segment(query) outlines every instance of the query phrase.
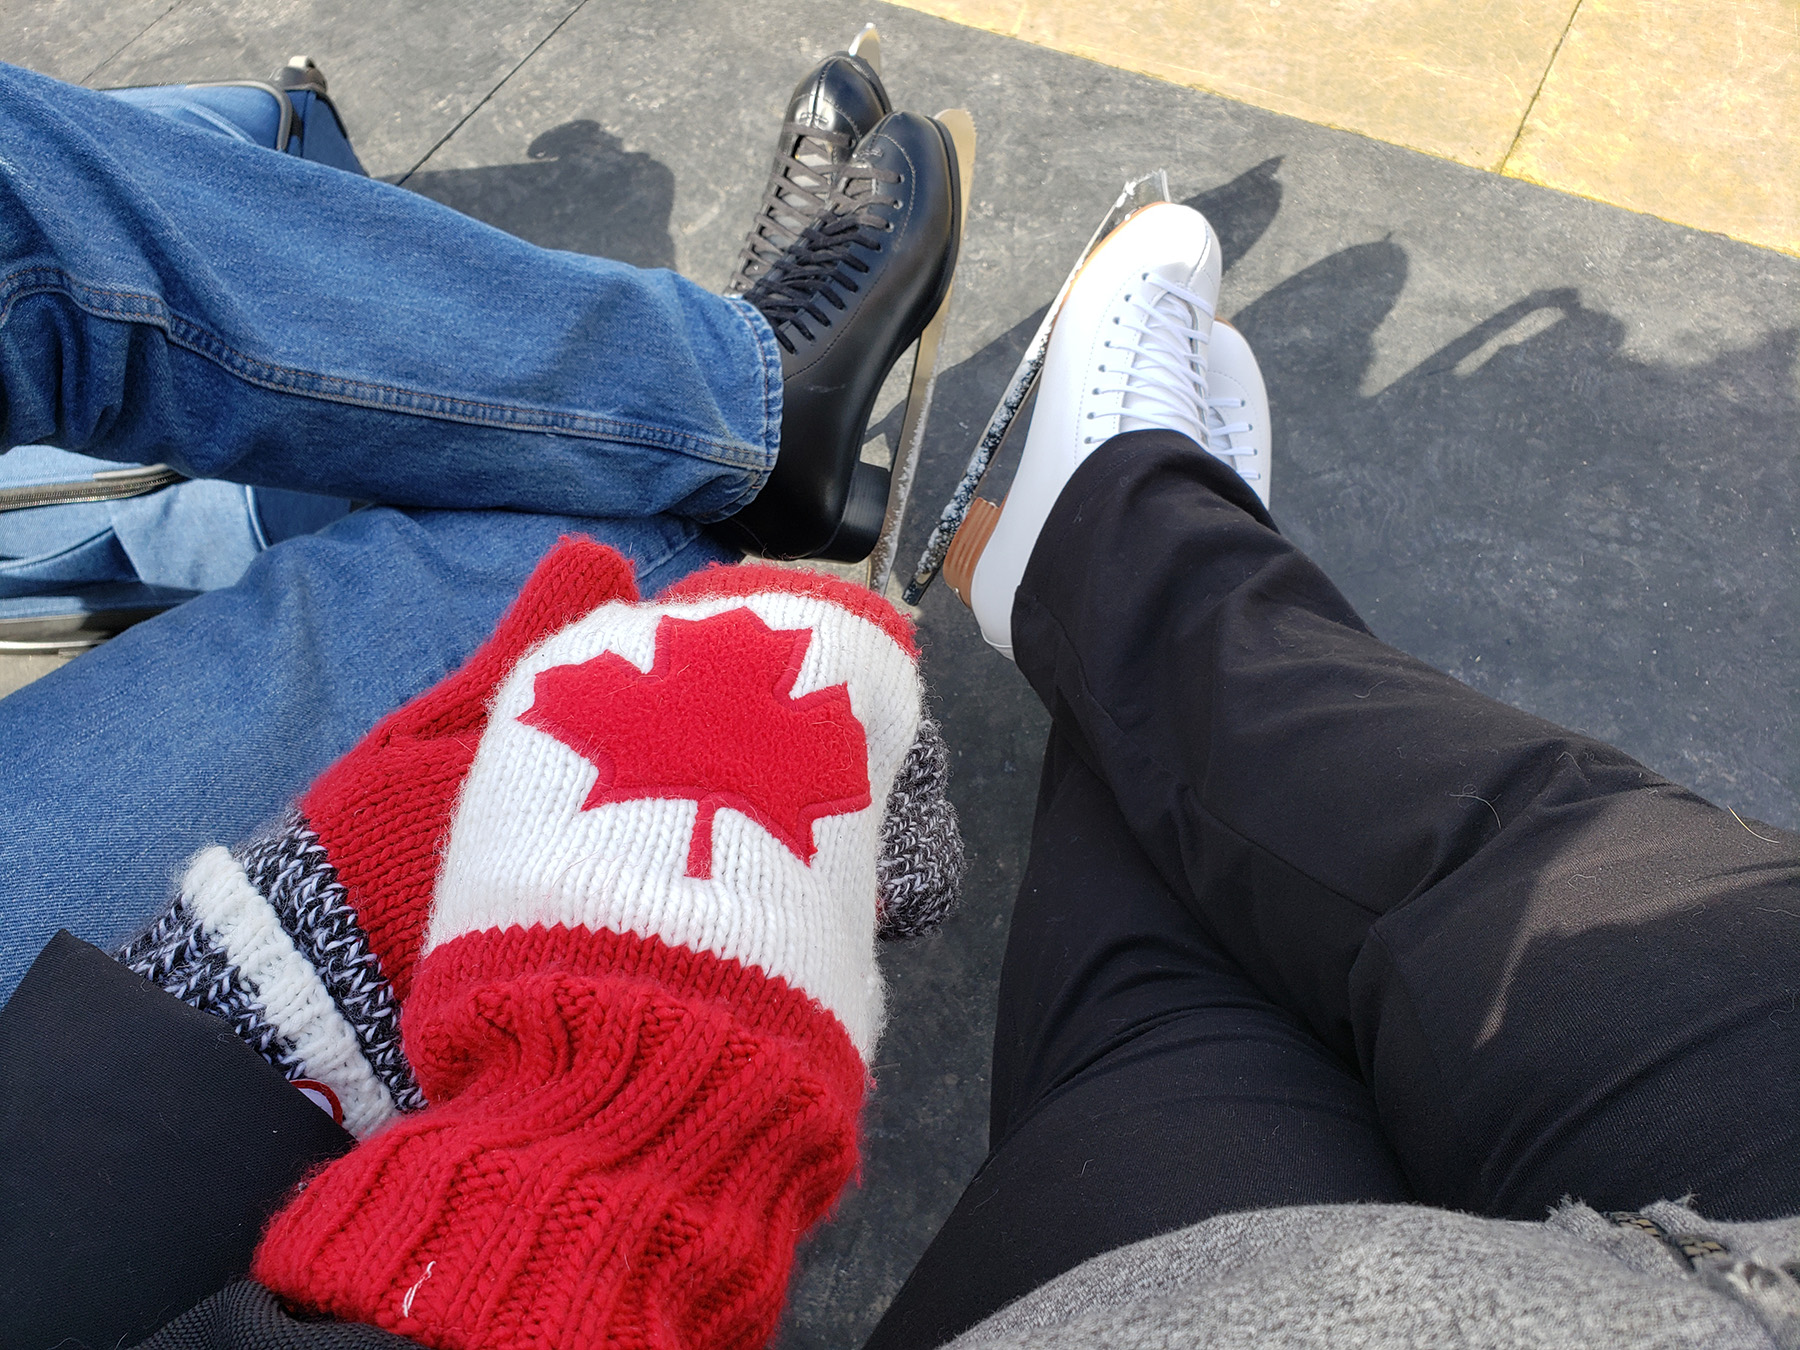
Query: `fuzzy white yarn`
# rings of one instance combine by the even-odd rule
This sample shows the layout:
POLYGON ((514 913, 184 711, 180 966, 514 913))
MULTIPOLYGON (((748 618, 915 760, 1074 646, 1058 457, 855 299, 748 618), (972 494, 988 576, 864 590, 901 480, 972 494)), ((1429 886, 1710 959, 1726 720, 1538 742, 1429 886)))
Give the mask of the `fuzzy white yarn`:
POLYGON ((294 1047, 310 1078, 326 1083, 336 1094, 344 1112, 344 1126, 360 1140, 398 1114, 396 1104, 363 1055, 352 1028, 339 1011, 313 965, 300 953, 269 902, 251 885, 241 865, 225 848, 213 845, 192 858, 181 884, 182 899, 211 941, 223 951, 260 1004, 266 1021, 294 1047))

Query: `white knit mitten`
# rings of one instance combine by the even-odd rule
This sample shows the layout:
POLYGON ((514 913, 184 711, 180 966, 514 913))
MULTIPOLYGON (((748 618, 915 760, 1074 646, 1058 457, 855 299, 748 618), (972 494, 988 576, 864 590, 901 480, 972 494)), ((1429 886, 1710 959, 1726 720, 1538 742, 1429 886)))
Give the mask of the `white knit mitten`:
POLYGON ((749 565, 710 570, 679 584, 652 605, 607 604, 528 651, 499 689, 451 830, 423 952, 463 934, 513 924, 631 933, 738 961, 805 991, 836 1015, 867 1062, 882 1024, 882 997, 872 940, 880 927, 901 936, 925 929, 948 908, 960 875, 960 842, 942 789, 945 752, 925 715, 911 632, 894 609, 870 593, 817 574, 749 565), (900 807, 886 823, 897 783, 900 807))

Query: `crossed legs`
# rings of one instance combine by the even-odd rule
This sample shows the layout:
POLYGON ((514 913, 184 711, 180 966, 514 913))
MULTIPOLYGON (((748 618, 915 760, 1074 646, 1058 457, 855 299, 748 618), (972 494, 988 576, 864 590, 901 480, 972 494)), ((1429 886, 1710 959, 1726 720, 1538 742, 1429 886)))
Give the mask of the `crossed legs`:
POLYGON ((1011 622, 1018 663, 1054 717, 1031 851, 1003 970, 994 1061, 991 1154, 870 1342, 876 1350, 937 1345, 1023 1293, 1099 1252, 1233 1210, 1301 1203, 1411 1200, 1488 1215, 1535 1220, 1566 1194, 1607 1210, 1690 1194, 1701 1212, 1723 1219, 1767 1218, 1800 1210, 1800 1181, 1791 1165, 1800 1125, 1792 971, 1800 954, 1800 840, 1712 806, 1606 745, 1494 702, 1376 640, 1319 570, 1282 539, 1236 476, 1172 432, 1119 436, 1080 468, 1057 502, 1019 590, 1011 622))

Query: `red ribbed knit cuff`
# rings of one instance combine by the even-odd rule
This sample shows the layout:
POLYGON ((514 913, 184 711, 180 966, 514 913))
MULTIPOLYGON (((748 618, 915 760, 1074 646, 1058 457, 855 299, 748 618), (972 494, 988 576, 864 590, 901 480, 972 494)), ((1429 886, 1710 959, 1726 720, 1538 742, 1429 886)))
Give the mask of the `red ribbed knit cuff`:
POLYGON ((423 960, 403 1017, 407 1050, 431 1106, 400 1120, 321 1172, 269 1228, 253 1274, 291 1302, 347 1320, 369 1322, 435 1347, 595 1347, 612 1342, 664 1347, 762 1346, 775 1329, 797 1239, 827 1211, 854 1170, 864 1067, 840 1022, 807 995, 738 963, 628 934, 538 927, 466 934, 423 960))

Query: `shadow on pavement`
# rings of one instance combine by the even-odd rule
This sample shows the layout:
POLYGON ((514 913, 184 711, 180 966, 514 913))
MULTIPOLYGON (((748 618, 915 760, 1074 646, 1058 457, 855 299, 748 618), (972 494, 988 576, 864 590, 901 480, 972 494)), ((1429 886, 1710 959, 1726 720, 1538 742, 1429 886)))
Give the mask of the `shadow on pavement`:
POLYGON ((591 120, 568 121, 535 138, 526 150, 528 163, 417 172, 404 180, 403 186, 540 246, 612 258, 645 268, 674 267, 676 251, 668 229, 674 197, 674 176, 667 167, 647 154, 624 151, 621 141, 591 120))
POLYGON ((1493 696, 1615 743, 1670 777, 1790 828, 1800 819, 1794 760, 1796 708, 1769 691, 1787 688, 1797 654, 1790 619, 1800 579, 1792 542, 1791 504, 1800 494, 1800 459, 1778 448, 1800 415, 1794 380, 1800 333, 1783 328, 1691 365, 1641 359, 1628 348, 1626 326, 1567 287, 1534 291, 1491 315, 1380 390, 1364 391, 1378 329, 1405 284, 1407 260, 1399 246, 1384 241, 1346 249, 1297 274, 1245 308, 1234 320, 1255 346, 1268 381, 1276 436, 1276 519, 1326 569, 1379 634, 1493 696))

